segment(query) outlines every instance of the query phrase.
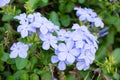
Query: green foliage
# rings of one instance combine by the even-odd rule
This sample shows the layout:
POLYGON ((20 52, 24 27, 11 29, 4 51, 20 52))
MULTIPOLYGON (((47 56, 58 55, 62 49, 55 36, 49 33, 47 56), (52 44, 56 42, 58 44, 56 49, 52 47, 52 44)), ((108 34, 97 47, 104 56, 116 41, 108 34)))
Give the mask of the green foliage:
POLYGON ((120 52, 120 48, 116 48, 112 53, 112 55, 115 59, 115 64, 120 64, 120 54, 119 56, 120 52))
POLYGON ((0 11, 0 80, 52 80, 52 78, 56 78, 58 80, 93 80, 93 78, 97 79, 98 80, 108 79, 115 80, 120 80, 120 75, 119 77, 120 71, 120 1, 118 0, 115 2, 110 2, 110 0, 11 0, 10 4, 1 8, 0 11), (19 23, 14 20, 14 16, 26 12, 27 14, 36 12, 40 12, 41 14, 45 16, 56 25, 61 26, 61 28, 66 28, 64 29, 70 28, 70 26, 74 24, 72 23, 78 23, 81 25, 83 23, 79 21, 75 14, 74 7, 77 6, 91 8, 100 16, 105 24, 106 25, 104 26, 109 28, 109 34, 103 38, 99 38, 99 47, 96 53, 95 59, 93 64, 91 64, 90 69, 85 71, 78 71, 74 66, 70 66, 69 68, 64 71, 59 71, 57 68, 56 64, 51 64, 51 66, 48 65, 51 63, 51 57, 54 53, 52 49, 52 48, 48 51, 43 50, 41 44, 41 42, 39 38, 39 30, 36 30, 38 34, 32 34, 32 35, 25 38, 26 39, 20 38, 20 34, 16 32, 18 24, 19 23), (18 57, 14 59, 10 59, 9 55, 10 51, 10 47, 13 43, 18 41, 21 41, 27 44, 33 44, 28 52, 28 57, 24 59, 22 59, 18 57))
POLYGON ((16 66, 18 70, 23 69, 26 65, 27 67, 27 59, 17 58, 15 60, 16 66))
POLYGON ((59 17, 57 13, 53 11, 50 13, 50 20, 56 25, 60 26, 59 17))

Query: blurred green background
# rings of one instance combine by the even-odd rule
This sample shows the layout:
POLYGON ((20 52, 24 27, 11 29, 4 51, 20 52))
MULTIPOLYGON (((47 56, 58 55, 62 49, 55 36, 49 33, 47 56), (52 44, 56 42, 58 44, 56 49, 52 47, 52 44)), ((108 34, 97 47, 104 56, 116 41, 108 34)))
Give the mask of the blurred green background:
POLYGON ((0 10, 0 80, 52 80, 53 77, 57 79, 58 80, 120 80, 120 0, 11 0, 11 2, 6 6, 1 9, 0 10), (109 33, 106 37, 99 38, 99 49, 96 54, 96 59, 95 59, 93 64, 91 65, 89 70, 83 71, 78 71, 75 67, 75 65, 71 66, 68 66, 66 70, 64 71, 59 71, 56 67, 56 65, 51 64, 51 63, 50 59, 54 52, 52 51, 46 51, 42 50, 40 44, 38 36, 34 35, 25 39, 20 38, 20 34, 16 32, 17 27, 19 24, 15 19, 14 21, 13 17, 21 13, 22 13, 26 12, 27 14, 35 12, 39 12, 50 20, 55 24, 59 26, 61 26, 61 28, 71 28, 72 24, 75 23, 79 23, 79 21, 75 14, 74 7, 76 6, 81 7, 85 7, 93 9, 102 19, 105 25, 104 27, 108 27, 109 29, 109 33), (29 56, 25 59, 18 58, 14 59, 10 59, 9 57, 10 49, 9 49, 12 44, 17 41, 31 42, 35 44, 35 45, 31 47, 29 53, 28 51, 29 56))

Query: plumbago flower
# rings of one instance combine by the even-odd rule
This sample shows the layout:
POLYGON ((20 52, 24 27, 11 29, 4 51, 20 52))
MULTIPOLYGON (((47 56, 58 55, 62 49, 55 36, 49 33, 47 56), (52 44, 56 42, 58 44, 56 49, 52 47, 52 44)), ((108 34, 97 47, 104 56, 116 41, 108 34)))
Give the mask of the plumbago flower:
POLYGON ((0 7, 2 7, 6 5, 11 1, 9 0, 0 0, 0 7))
POLYGON ((93 61, 95 57, 95 53, 98 48, 97 41, 97 37, 96 37, 90 33, 86 26, 79 26, 78 24, 74 24, 72 28, 72 29, 71 33, 70 31, 66 32, 66 34, 63 34, 68 36, 69 34, 69 37, 64 36, 66 37, 64 38, 66 38, 64 43, 60 43, 58 46, 57 50, 55 52, 55 56, 51 56, 53 57, 51 59, 52 63, 57 63, 58 61, 58 67, 60 70, 64 70, 66 69, 66 65, 72 65, 75 61, 77 62, 76 66, 78 70, 84 70, 88 69, 90 64, 92 64, 93 61))
POLYGON ((20 25, 18 26, 17 31, 20 32, 22 38, 24 38, 30 34, 28 33, 32 33, 30 32, 35 33, 36 33, 36 29, 39 29, 41 34, 46 34, 50 32, 54 32, 54 31, 59 29, 59 27, 55 25, 50 21, 48 20, 39 13, 37 13, 29 14, 28 16, 24 13, 20 14, 19 16, 15 16, 14 18, 19 20, 20 21, 20 25))
POLYGON ((27 56, 27 52, 29 48, 29 45, 27 45, 21 42, 16 42, 18 43, 14 43, 11 47, 10 50, 11 50, 10 54, 10 58, 16 58, 18 56, 22 58, 26 58, 27 56))
POLYGON ((77 18, 78 16, 80 21, 89 22, 93 24, 97 27, 99 27, 103 28, 104 27, 104 23, 102 21, 92 9, 88 8, 82 8, 76 7, 73 9, 77 11, 76 12, 77 18))
MULTIPOLYGON (((54 63, 58 63, 58 69, 61 70, 65 70, 67 65, 71 65, 75 63, 76 63, 76 68, 79 70, 87 70, 93 62, 93 61, 95 58, 95 54, 98 48, 97 39, 97 37, 92 34, 85 25, 80 26, 79 24, 73 24, 72 28, 68 30, 63 29, 59 29, 59 27, 55 25, 50 21, 39 13, 35 13, 27 15, 24 13, 18 16, 14 17, 20 21, 20 25, 18 26, 17 31, 20 32, 22 38, 26 38, 25 37, 30 35, 33 33, 39 34, 38 35, 42 42, 42 48, 45 50, 49 50, 51 46, 52 47, 55 53, 51 58, 51 62, 54 63), (39 30, 39 33, 36 32, 36 29, 39 30)), ((103 27, 104 25, 102 21, 92 9, 86 8, 75 8, 76 11, 77 9, 76 15, 80 18, 78 19, 86 23, 87 22, 89 22, 97 27, 103 27)), ((10 56, 11 58, 15 58, 18 56, 25 58, 27 55, 28 45, 23 44, 25 43, 17 42, 19 43, 14 43, 12 47, 11 46, 12 53, 11 51, 10 56), (22 51, 24 52, 21 52, 22 51)), ((102 36, 106 35, 107 33, 105 32, 109 29, 105 29, 101 31, 98 33, 102 36)))
POLYGON ((48 50, 50 47, 51 46, 53 47, 51 48, 57 49, 57 38, 50 33, 44 35, 42 34, 41 33, 40 38, 43 42, 42 47, 44 50, 48 50))

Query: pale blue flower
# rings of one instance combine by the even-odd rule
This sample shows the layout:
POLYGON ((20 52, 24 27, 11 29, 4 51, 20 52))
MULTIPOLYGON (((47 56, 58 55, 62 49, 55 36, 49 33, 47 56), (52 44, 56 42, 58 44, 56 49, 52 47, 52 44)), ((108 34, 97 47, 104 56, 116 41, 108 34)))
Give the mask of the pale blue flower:
POLYGON ((16 19, 20 21, 20 24, 28 24, 27 15, 24 13, 23 13, 19 15, 14 17, 14 19, 16 19))
POLYGON ((0 7, 2 7, 6 5, 11 1, 9 0, 0 0, 0 7))
POLYGON ((78 63, 77 61, 76 68, 79 70, 85 70, 89 69, 89 65, 86 65, 86 63, 84 59, 81 59, 81 61, 80 59, 78 63))
POLYGON ((19 25, 17 29, 17 32, 20 32, 22 38, 27 37, 25 36, 29 36, 28 35, 29 26, 24 24, 25 25, 19 25))
POLYGON ((48 33, 44 35, 42 34, 41 33, 40 38, 43 42, 42 47, 44 50, 48 50, 50 47, 51 46, 55 49, 57 49, 57 38, 50 33, 48 33))
POLYGON ((61 52, 58 54, 58 59, 61 61, 65 61, 66 60, 69 64, 73 64, 75 60, 75 57, 79 55, 79 49, 74 48, 74 42, 69 40, 69 41, 66 42, 66 44, 62 43, 61 42, 58 46, 58 50, 61 52))
MULTIPOLYGON (((55 25, 50 21, 46 18, 40 15, 42 14, 39 13, 34 13, 33 16, 33 19, 28 19, 34 22, 29 23, 31 24, 29 25, 36 27, 34 28, 39 28, 42 35, 43 34, 48 34, 46 33, 52 32, 59 29, 59 27, 55 25)), ((31 18, 32 16, 33 15, 30 15, 31 18)), ((28 16, 28 17, 29 17, 29 16, 28 16)))
POLYGON ((27 52, 29 48, 29 46, 21 42, 16 42, 18 43, 14 43, 11 47, 10 50, 11 50, 10 54, 10 58, 16 58, 18 56, 22 58, 26 58, 27 56, 27 52))
POLYGON ((88 8, 83 8, 75 7, 74 10, 76 10, 76 14, 79 18, 79 20, 84 22, 86 22, 84 23, 89 22, 93 25, 93 23, 96 27, 100 27, 103 28, 104 27, 104 23, 102 21, 92 9, 88 8))
POLYGON ((67 31, 63 29, 59 29, 61 30, 56 31, 58 40, 63 41, 65 41, 67 37, 66 34, 67 36, 67 31))
POLYGON ((99 27, 103 28, 104 26, 104 24, 100 18, 95 18, 94 17, 93 22, 96 27, 99 27))

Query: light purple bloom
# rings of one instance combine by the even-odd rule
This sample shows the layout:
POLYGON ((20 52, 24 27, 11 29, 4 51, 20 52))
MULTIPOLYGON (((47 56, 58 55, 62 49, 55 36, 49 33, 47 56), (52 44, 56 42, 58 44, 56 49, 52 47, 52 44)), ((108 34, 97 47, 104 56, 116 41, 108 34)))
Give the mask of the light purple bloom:
POLYGON ((86 65, 86 63, 84 59, 80 59, 82 60, 79 60, 79 62, 77 62, 76 66, 78 70, 85 70, 89 69, 89 65, 86 65))
POLYGON ((56 31, 58 40, 63 41, 65 41, 67 37, 66 34, 67 36, 67 31, 63 29, 56 31))
POLYGON ((9 0, 0 0, 0 7, 2 7, 6 5, 11 1, 9 0))
POLYGON ((57 37, 60 38, 58 37, 62 37, 63 40, 64 38, 66 39, 62 41, 64 41, 63 43, 59 43, 58 46, 57 50, 55 50, 55 56, 52 56, 51 61, 53 63, 58 63, 58 66, 59 70, 65 70, 67 64, 68 65, 72 65, 75 61, 77 62, 76 66, 78 70, 85 70, 89 68, 90 64, 92 64, 94 59, 95 59, 95 53, 98 48, 97 41, 97 37, 96 37, 92 34, 91 33, 86 26, 82 25, 84 26, 80 26, 77 24, 73 24, 72 31, 66 31, 62 30, 60 31, 64 33, 63 34, 59 32, 57 32, 59 36, 57 37))
POLYGON ((79 55, 79 49, 74 48, 74 42, 72 41, 68 41, 67 40, 66 45, 63 43, 62 43, 58 45, 58 49, 60 52, 58 55, 58 59, 61 61, 65 61, 65 59, 68 63, 73 64, 75 60, 75 57, 79 55))
POLYGON ((19 15, 14 17, 14 19, 16 19, 20 21, 20 24, 28 24, 27 15, 24 13, 23 13, 19 15))
POLYGON ((10 50, 11 50, 10 54, 10 58, 16 58, 18 56, 22 58, 26 58, 27 56, 27 52, 29 48, 29 46, 21 42, 16 42, 18 43, 14 43, 11 47, 10 50))
POLYGON ((100 18, 95 18, 93 19, 94 25, 97 27, 99 27, 103 28, 104 26, 104 24, 100 18))
POLYGON ((42 34, 41 33, 40 38, 43 42, 42 47, 44 50, 48 50, 50 47, 51 46, 55 49, 57 49, 57 43, 56 45, 57 41, 57 38, 50 33, 44 35, 42 34))
POLYGON ((78 18, 79 16, 79 20, 84 22, 86 22, 84 23, 89 22, 93 24, 97 27, 99 27, 103 28, 104 27, 104 23, 102 21, 92 9, 88 8, 83 8, 75 7, 74 10, 76 10, 76 14, 78 18))

